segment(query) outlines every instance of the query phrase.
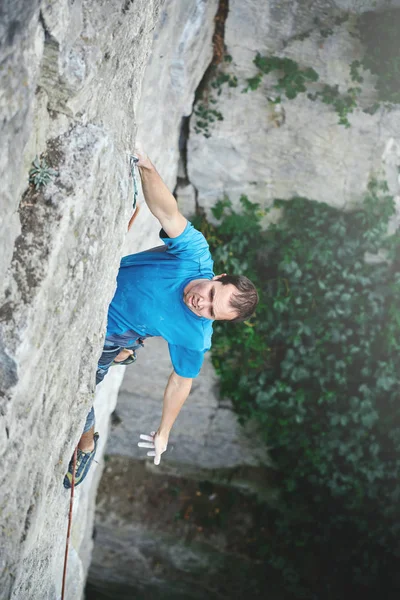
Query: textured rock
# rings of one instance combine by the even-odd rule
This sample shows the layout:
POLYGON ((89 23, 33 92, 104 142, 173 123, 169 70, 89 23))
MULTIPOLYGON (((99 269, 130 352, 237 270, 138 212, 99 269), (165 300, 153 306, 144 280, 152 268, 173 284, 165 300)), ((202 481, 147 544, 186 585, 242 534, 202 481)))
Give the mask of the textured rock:
MULTIPOLYGON (((268 463, 265 449, 258 447, 254 439, 239 425, 229 400, 218 400, 218 381, 208 355, 201 373, 194 381, 192 391, 179 416, 172 431, 168 449, 159 467, 154 467, 147 458, 148 465, 155 473, 168 474, 182 474, 199 479, 233 479, 241 486, 253 488, 258 488, 258 480, 252 481, 252 477, 268 463), (247 469, 249 480, 246 484, 245 472, 247 469)), ((147 433, 157 428, 161 416, 163 392, 168 377, 172 370, 166 342, 158 338, 145 341, 145 348, 138 351, 137 362, 128 368, 119 393, 113 428, 107 448, 107 453, 111 455, 121 455, 137 459, 146 459, 146 452, 136 445, 141 433, 147 433)))
POLYGON ((212 57, 211 39, 214 31, 214 18, 218 5, 218 0, 193 0, 182 2, 167 0, 162 8, 151 54, 144 79, 140 104, 138 112, 138 139, 142 140, 147 150, 167 184, 171 189, 175 186, 179 156, 179 139, 182 119, 191 115, 196 90, 212 57))
MULTIPOLYGON (((282 103, 282 112, 268 102, 274 80, 266 77, 257 93, 240 94, 240 85, 255 72, 252 60, 257 50, 293 57, 305 66, 315 66, 324 82, 349 85, 348 64, 363 53, 358 40, 350 35, 354 16, 323 40, 313 18, 327 25, 344 11, 359 12, 373 7, 384 8, 389 3, 342 0, 245 2, 231 0, 224 40, 233 59, 229 71, 239 77, 239 89, 224 87, 219 101, 225 120, 216 124, 208 141, 194 133, 193 122, 187 152, 183 119, 190 117, 196 90, 212 57, 211 41, 218 1, 164 2, 140 101, 143 77, 161 1, 130 0, 20 0, 3 2, 0 9, 0 107, 2 111, 0 167, 2 182, 1 232, 0 433, 0 455, 5 466, 0 477, 1 545, 0 599, 59 599, 69 497, 60 484, 93 397, 94 368, 101 348, 108 302, 112 297, 122 245, 130 252, 154 245, 157 226, 144 206, 130 235, 125 239, 126 222, 130 214, 131 192, 125 152, 133 148, 136 130, 170 187, 175 187, 179 154, 184 189, 189 207, 196 199, 207 208, 224 192, 236 199, 242 192, 267 204, 276 195, 286 198, 296 192, 346 208, 359 199, 371 174, 384 168, 392 191, 397 194, 400 136, 398 109, 372 116, 356 111, 349 131, 337 126, 332 108, 300 98, 282 103), (43 192, 28 186, 28 171, 35 155, 43 155, 60 174, 43 192), (310 33, 302 42, 296 36, 310 33)), ((250 472, 258 486, 258 464, 264 460, 239 429, 228 403, 217 403, 214 377, 208 364, 175 428, 164 473, 182 472, 210 479, 223 471, 238 484, 247 485, 250 472)), ((169 369, 165 347, 156 370, 151 348, 148 359, 160 387, 151 388, 147 380, 134 381, 136 403, 130 411, 125 390, 119 407, 124 443, 113 440, 110 451, 138 458, 137 434, 154 426, 161 409, 162 388, 169 369)), ((67 586, 67 600, 79 599, 90 555, 94 496, 101 472, 101 464, 77 492, 67 586)), ((98 391, 96 402, 101 455, 123 370, 113 369, 98 391)), ((369 76, 361 101, 364 107, 374 99, 374 78, 369 76)), ((140 362, 129 371, 135 379, 140 362)), ((185 552, 179 547, 174 557, 185 552)))
POLYGON ((360 13, 368 11, 374 11, 383 10, 389 8, 393 8, 400 7, 400 0, 334 0, 334 3, 337 7, 346 11, 350 11, 360 13))
POLYGON ((192 184, 179 183, 175 189, 175 193, 177 198, 180 211, 186 216, 190 219, 196 212, 196 190, 192 184))
POLYGON ((12 388, 3 389, 2 408, 2 429, 7 432, 1 448, 1 456, 7 456, 7 469, 2 484, 2 503, 10 513, 4 514, 6 536, 2 545, 9 563, 8 568, 15 578, 12 597, 18 598, 27 583, 31 586, 32 570, 38 570, 34 586, 44 599, 52 582, 48 578, 49 568, 57 561, 61 570, 62 556, 53 552, 64 537, 67 495, 61 486, 62 477, 93 396, 94 367, 103 335, 107 305, 113 293, 114 275, 118 267, 118 254, 113 248, 121 243, 127 215, 126 209, 115 218, 116 206, 108 202, 110 189, 115 189, 123 174, 115 168, 108 182, 107 166, 113 159, 113 148, 110 138, 97 126, 76 127, 68 134, 48 145, 49 157, 57 163, 60 173, 56 183, 49 185, 44 194, 31 192, 24 196, 21 207, 22 234, 15 249, 9 282, 7 302, 2 309, 5 354, 18 365, 12 388), (97 198, 97 208, 90 205, 93 197, 97 198), (110 221, 107 228, 103 227, 104 219, 110 221), (40 556, 41 567, 34 566, 40 556))
MULTIPOLYGON (((2 238, 1 278, 4 295, 0 308, 1 338, 0 455, 5 466, 0 477, 1 549, 0 599, 54 599, 60 595, 69 496, 62 486, 63 476, 93 399, 95 366, 102 347, 107 307, 113 293, 132 200, 126 151, 133 147, 136 124, 135 113, 159 2, 102 2, 57 0, 52 2, 8 2, 1 12, 1 105, 4 115, 1 138, 7 149, 0 157, 3 183, 2 226, 9 230, 2 238), (42 154, 59 175, 43 191, 28 187, 28 171, 35 154, 42 154)), ((89 555, 94 496, 101 469, 96 470, 86 485, 77 489, 66 599, 75 600, 81 596, 89 555)), ((100 437, 99 459, 107 436, 108 417, 114 406, 122 372, 111 373, 97 399, 100 437)), ((138 251, 146 242, 147 228, 136 231, 135 242, 138 251)))
MULTIPOLYGON (((350 77, 350 63, 363 55, 362 45, 354 33, 357 15, 351 13, 343 24, 335 24, 334 18, 341 15, 332 11, 334 3, 325 2, 313 3, 313 10, 307 4, 272 2, 253 5, 233 0, 225 26, 225 43, 232 62, 224 65, 223 70, 238 78, 238 87, 223 86, 215 108, 223 114, 223 120, 211 124, 209 139, 195 132, 197 119, 192 116, 188 146, 188 174, 190 182, 198 191, 197 202, 209 212, 216 200, 226 195, 236 203, 242 193, 268 207, 274 198, 288 198, 298 195, 325 202, 336 207, 348 209, 361 201, 370 178, 375 175, 386 177, 395 196, 400 192, 395 170, 389 165, 386 156, 387 145, 400 142, 400 109, 381 108, 374 116, 362 111, 376 100, 375 77, 366 71, 358 108, 348 117, 352 127, 338 126, 338 115, 331 106, 309 100, 304 93, 291 100, 282 95, 282 103, 278 107, 269 100, 276 98, 276 75, 264 76, 260 89, 243 94, 247 79, 258 72, 252 62, 258 51, 263 55, 273 54, 294 59, 302 68, 313 67, 319 74, 321 84, 339 85, 342 92, 354 85, 350 77), (331 27, 332 33, 326 37, 321 34, 322 26, 331 27)), ((347 3, 346 9, 361 10, 361 3, 347 3)))
POLYGON ((3 2, 0 7, 0 109, 2 116, 1 130, 0 175, 2 183, 1 198, 2 209, 0 215, 0 247, 2 259, 0 265, 0 297, 3 287, 4 276, 12 256, 14 241, 19 233, 20 227, 17 211, 20 195, 25 186, 26 176, 23 163, 23 152, 29 136, 33 114, 34 95, 36 87, 40 61, 43 50, 44 34, 38 20, 39 0, 27 3, 23 0, 13 2, 3 2))
POLYGON ((264 598, 267 588, 270 599, 285 598, 273 569, 258 557, 258 543, 265 543, 263 521, 255 500, 221 485, 199 484, 181 477, 154 476, 145 469, 143 463, 124 457, 108 458, 99 494, 96 516, 96 542, 94 550, 94 560, 89 571, 89 586, 86 590, 86 600, 124 600, 131 598, 165 600, 240 599, 248 595, 256 599, 264 598))

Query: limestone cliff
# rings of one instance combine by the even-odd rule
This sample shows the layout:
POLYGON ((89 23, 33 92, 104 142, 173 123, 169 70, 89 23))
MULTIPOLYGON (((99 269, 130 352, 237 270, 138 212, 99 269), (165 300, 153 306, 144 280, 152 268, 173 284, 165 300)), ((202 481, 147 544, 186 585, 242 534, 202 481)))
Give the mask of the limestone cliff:
MULTIPOLYGON (((190 112, 195 90, 212 55, 211 39, 217 2, 163 3, 156 1, 108 1, 60 0, 31 3, 21 1, 1 5, 1 99, 4 116, 1 138, 6 149, 0 155, 3 184, 2 220, 1 387, 0 451, 5 467, 1 476, 1 598, 60 598, 69 495, 62 487, 63 476, 94 395, 94 371, 103 340, 107 307, 114 290, 116 273, 123 248, 137 250, 156 244, 157 224, 149 219, 149 213, 143 207, 131 236, 126 238, 126 226, 131 213, 132 193, 126 151, 132 151, 139 122, 137 111, 144 71, 152 44, 155 25, 160 22, 168 53, 172 34, 179 45, 164 57, 153 55, 152 62, 162 65, 166 80, 180 83, 174 97, 167 97, 173 86, 160 87, 157 70, 153 83, 149 77, 142 104, 141 137, 169 185, 173 187, 176 175, 179 131, 182 117, 190 112), (37 154, 59 173, 50 184, 37 190, 28 182, 28 173, 37 154), (165 113, 169 114, 169 128, 162 125, 165 113), (150 110, 158 101, 157 120, 150 110)), ((74 511, 66 598, 80 598, 90 553, 93 505, 101 468, 93 470, 86 485, 78 488, 74 511)), ((109 415, 114 408, 123 370, 110 373, 96 395, 97 428, 102 432, 98 454, 99 461, 107 435, 109 415)))
MULTIPOLYGON (((93 397, 94 370, 104 333, 107 306, 112 296, 122 246, 131 209, 132 195, 125 151, 132 149, 137 125, 136 109, 160 2, 111 0, 106 2, 78 0, 32 1, 2 2, 0 40, 2 128, 1 134, 2 208, 1 275, 2 288, 0 366, 1 373, 0 424, 1 484, 1 556, 0 597, 20 599, 56 598, 60 596, 68 497, 62 486, 62 478, 93 397), (35 155, 41 155, 59 174, 50 185, 36 190, 28 182, 28 172, 35 155)), ((70 557, 71 573, 66 596, 75 600, 81 596, 87 560, 78 556, 95 494, 95 482, 77 497, 75 529, 70 557)), ((109 378, 107 395, 112 397, 113 377, 109 378)), ((145 233, 136 246, 144 242, 145 233)))
MULTIPOLYGON (((400 0, 243 1, 191 0, 4 0, 0 7, 0 105, 2 110, 0 167, 2 183, 1 229, 0 452, 3 467, 0 478, 0 598, 17 600, 58 599, 60 595, 68 500, 61 481, 94 395, 94 370, 103 339, 107 307, 113 293, 122 248, 137 250, 156 244, 157 227, 143 207, 133 233, 125 237, 133 199, 126 154, 139 136, 171 189, 178 182, 177 197, 187 215, 199 207, 208 210, 225 193, 235 201, 243 193, 267 206, 274 197, 286 198, 298 194, 348 209, 361 199, 370 175, 383 173, 394 195, 399 195, 400 111, 383 106, 373 115, 362 111, 375 101, 375 77, 367 72, 358 107, 351 116, 351 128, 339 127, 333 108, 300 94, 294 101, 283 98, 280 108, 274 102, 276 77, 266 76, 258 90, 242 94, 247 79, 257 74, 253 61, 257 52, 295 59, 303 68, 314 67, 323 82, 345 89, 350 85, 349 64, 362 56, 363 48, 353 29, 361 11, 400 7, 400 0), (212 93, 215 74, 237 79, 237 86, 221 85, 215 108, 224 119, 213 121, 209 138, 196 131, 198 106, 212 93), (49 185, 36 191, 28 181, 29 170, 37 154, 59 173, 49 185), (215 24, 214 18, 221 7, 226 10, 215 24)), ((77 489, 66 598, 80 599, 91 550, 91 530, 95 492, 101 472, 94 469, 86 486, 77 489)), ((101 456, 123 371, 114 371, 97 391, 96 402, 101 456)))
POLYGON ((359 15, 365 11, 392 8, 400 3, 340 1, 293 2, 277 0, 255 3, 230 0, 224 35, 225 57, 221 56, 215 70, 210 72, 196 98, 187 149, 187 178, 178 194, 185 201, 196 196, 197 203, 208 211, 215 201, 227 196, 234 202, 243 194, 267 207, 274 198, 286 199, 296 195, 319 201, 347 210, 353 208, 363 198, 369 178, 379 175, 387 180, 394 195, 398 195, 397 168, 399 164, 400 114, 398 108, 383 105, 373 114, 364 111, 377 100, 376 77, 369 71, 362 71, 363 81, 355 110, 349 116, 350 127, 338 126, 338 116, 331 105, 309 99, 307 93, 299 93, 295 99, 289 99, 275 88, 278 77, 274 72, 264 77, 258 90, 245 92, 249 79, 259 71, 253 62, 257 54, 293 59, 301 69, 312 68, 319 74, 318 84, 309 86, 308 92, 313 92, 325 85, 337 86, 341 94, 358 84, 352 80, 350 67, 353 61, 361 60, 365 51, 357 30, 359 15), (221 117, 199 129, 199 122, 213 118, 203 110, 217 110, 221 117), (229 77, 229 82, 222 84, 223 76, 229 77), (279 94, 281 102, 274 103, 279 94))

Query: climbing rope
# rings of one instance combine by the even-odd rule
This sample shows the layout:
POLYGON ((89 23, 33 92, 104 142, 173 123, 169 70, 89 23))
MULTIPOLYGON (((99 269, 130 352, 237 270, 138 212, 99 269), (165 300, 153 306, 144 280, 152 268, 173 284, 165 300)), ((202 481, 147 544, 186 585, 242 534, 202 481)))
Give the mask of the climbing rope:
POLYGON ((76 468, 77 456, 78 447, 76 446, 73 457, 72 477, 71 486, 70 506, 69 509, 68 525, 66 543, 63 574, 62 585, 61 600, 64 600, 65 594, 66 573, 68 556, 70 535, 71 531, 72 519, 72 514, 74 494, 75 480, 75 472, 76 468))
POLYGON ((137 165, 139 159, 135 156, 129 154, 130 166, 133 183, 133 214, 129 221, 128 228, 128 232, 131 227, 139 212, 139 206, 137 206, 138 190, 138 183, 136 171, 137 165))
MULTIPOLYGON (((74 497, 75 475, 78 447, 76 447, 74 452, 73 459, 70 502, 67 533, 65 552, 62 585, 61 600, 64 600, 65 596, 65 592, 66 576, 70 537, 72 522, 73 501, 74 497)), ((130 166, 133 183, 133 214, 128 225, 128 232, 138 214, 140 208, 137 204, 138 192, 138 183, 136 171, 137 165, 139 159, 135 156, 129 154, 130 166)))

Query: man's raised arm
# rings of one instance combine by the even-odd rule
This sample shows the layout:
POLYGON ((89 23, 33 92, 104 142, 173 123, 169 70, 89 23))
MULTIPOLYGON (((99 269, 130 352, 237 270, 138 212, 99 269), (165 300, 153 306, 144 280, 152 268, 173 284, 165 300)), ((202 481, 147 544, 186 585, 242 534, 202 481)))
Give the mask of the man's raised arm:
POLYGON ((139 151, 134 151, 139 160, 137 164, 140 173, 143 191, 146 203, 152 213, 159 221, 166 234, 171 238, 178 237, 184 230, 188 220, 179 212, 176 200, 163 181, 161 177, 147 155, 139 151))
POLYGON ((171 429, 182 407, 190 392, 192 384, 192 379, 179 376, 173 371, 170 376, 164 393, 163 410, 160 426, 157 432, 153 432, 149 435, 141 434, 140 438, 146 441, 137 443, 139 447, 150 448, 150 451, 146 454, 149 456, 154 456, 154 464, 158 465, 160 463, 161 455, 166 450, 171 429))

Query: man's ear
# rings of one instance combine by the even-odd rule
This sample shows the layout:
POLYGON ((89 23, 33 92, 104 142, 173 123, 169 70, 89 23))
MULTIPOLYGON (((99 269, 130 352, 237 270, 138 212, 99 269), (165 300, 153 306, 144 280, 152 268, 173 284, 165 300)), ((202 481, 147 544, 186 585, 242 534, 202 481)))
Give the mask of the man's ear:
POLYGON ((214 276, 212 280, 217 280, 227 275, 225 274, 227 273, 224 273, 214 276))

